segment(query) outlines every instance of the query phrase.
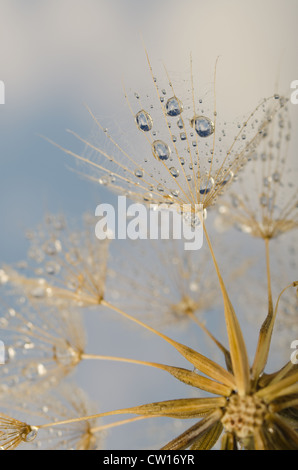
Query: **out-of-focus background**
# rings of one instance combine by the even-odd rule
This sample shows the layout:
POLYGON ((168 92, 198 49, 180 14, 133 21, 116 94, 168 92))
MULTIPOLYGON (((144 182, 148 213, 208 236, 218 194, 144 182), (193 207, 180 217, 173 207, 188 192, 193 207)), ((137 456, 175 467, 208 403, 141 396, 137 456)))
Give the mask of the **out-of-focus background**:
MULTIPOLYGON (((103 123, 117 120, 118 103, 123 101, 122 80, 127 87, 134 89, 148 79, 149 71, 144 50, 143 42, 153 64, 160 68, 164 62, 171 76, 182 81, 189 72, 189 58, 191 52, 199 81, 205 88, 212 84, 215 60, 220 55, 217 72, 217 96, 227 115, 227 120, 237 121, 238 117, 251 111, 262 98, 276 92, 289 95, 291 82, 298 78, 297 46, 298 42, 297 16, 298 12, 297 0, 183 0, 169 0, 142 2, 134 0, 0 0, 0 79, 5 83, 5 104, 0 107, 0 263, 13 263, 25 257, 27 244, 24 233, 41 222, 46 212, 63 213, 73 218, 80 218, 85 211, 93 212, 99 202, 115 202, 115 197, 102 186, 93 184, 76 175, 70 168, 75 168, 74 161, 40 136, 44 136, 64 146, 78 151, 80 147, 64 130, 71 129, 86 137, 94 126, 83 103, 88 104, 103 123)), ((124 369, 109 366, 94 374, 86 367, 82 372, 81 378, 93 399, 100 399, 102 408, 109 409, 167 398, 164 387, 170 387, 163 378, 154 388, 154 375, 140 373, 138 382, 132 365, 124 369), (150 386, 144 386, 146 377, 150 386)), ((134 448, 133 436, 139 438, 137 445, 146 447, 146 439, 142 440, 136 432, 130 436, 117 430, 108 444, 110 448, 134 448)), ((292 163, 297 165, 297 132, 298 107, 292 106, 293 134, 290 150, 292 163)), ((108 322, 96 336, 94 329, 90 338, 95 349, 99 341, 110 344, 106 338, 111 330, 108 322)), ((124 354, 133 356, 126 348, 136 338, 136 349, 138 340, 135 329, 128 342, 117 330, 117 354, 121 355, 120 340, 126 345, 124 354)), ((149 342, 147 360, 152 360, 149 342)), ((96 352, 104 353, 104 347, 96 352)))

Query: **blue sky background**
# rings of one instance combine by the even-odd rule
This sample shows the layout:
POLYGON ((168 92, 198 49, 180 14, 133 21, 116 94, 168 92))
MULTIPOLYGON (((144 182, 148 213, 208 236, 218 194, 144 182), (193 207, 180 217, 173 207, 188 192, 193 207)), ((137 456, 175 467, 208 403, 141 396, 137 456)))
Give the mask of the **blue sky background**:
MULTIPOLYGON (((118 118, 118 104, 123 97, 121 78, 133 89, 146 80, 149 74, 140 33, 153 62, 159 66, 163 61, 174 76, 180 79, 189 66, 189 55, 191 51, 203 84, 212 82, 215 57, 220 56, 217 91, 229 121, 250 111, 263 97, 271 95, 278 75, 280 93, 290 93, 290 82, 298 78, 297 46, 298 42, 297 16, 298 12, 297 0, 208 0, 153 0, 146 2, 129 0, 0 0, 0 80, 4 81, 6 89, 6 103, 0 107, 0 263, 13 263, 25 257, 28 245, 23 233, 41 223, 45 212, 62 212, 71 217, 78 218, 86 211, 93 212, 98 202, 115 202, 115 197, 105 189, 78 177, 69 167, 77 168, 72 160, 41 137, 43 135, 66 147, 79 151, 81 146, 64 131, 70 128, 85 137, 91 133, 92 123, 83 103, 87 103, 101 119, 102 124, 118 118)), ((183 386, 175 388, 160 374, 158 390, 154 385, 156 378, 152 371, 140 372, 137 378, 139 386, 135 387, 135 369, 131 366, 111 370, 103 366, 102 375, 90 377, 90 369, 84 366, 79 379, 87 386, 93 399, 99 399, 106 409, 168 398, 165 390, 179 396, 183 386), (111 392, 115 387, 118 391, 122 380, 127 385, 122 394, 111 392), (109 384, 100 379, 108 372, 111 378, 109 384)), ((109 348, 108 331, 115 331, 115 349, 107 352, 117 355, 136 339, 135 332, 126 330, 127 340, 123 341, 122 330, 106 317, 98 334, 93 332, 96 318, 92 313, 86 321, 90 329, 90 344, 109 348)), ((117 429, 109 446, 132 448, 129 435, 117 429)), ((291 146, 291 162, 297 167, 297 134, 294 130, 291 146)), ((157 343, 155 350, 156 358, 161 350, 164 354, 163 361, 170 360, 170 350, 157 343)), ((144 354, 151 361, 152 346, 141 339, 144 354)), ((298 109, 292 108, 293 128, 297 128, 298 109)), ((140 447, 146 443, 136 431, 133 435, 140 447)), ((133 351, 126 351, 122 354, 132 357, 133 351)))
POLYGON ((278 74, 281 91, 288 92, 291 81, 297 78, 298 68, 296 58, 297 30, 295 22, 296 0, 271 0, 246 2, 233 0, 203 2, 187 0, 183 2, 166 0, 147 3, 130 0, 89 0, 31 1, 1 0, 0 77, 6 85, 6 104, 0 107, 1 193, 1 258, 9 261, 10 256, 20 256, 23 228, 34 226, 41 218, 45 210, 53 211, 62 210, 75 214, 87 209, 91 210, 90 197, 96 200, 104 194, 102 188, 94 188, 68 171, 67 164, 74 166, 62 153, 40 138, 40 133, 66 146, 73 142, 65 132, 67 128, 77 131, 84 136, 88 136, 92 123, 83 105, 85 101, 102 120, 117 115, 117 104, 123 94, 121 80, 133 87, 140 84, 148 72, 140 32, 154 64, 159 64, 163 61, 171 72, 181 76, 188 65, 190 51, 199 69, 203 84, 211 80, 216 57, 220 55, 217 90, 218 96, 226 99, 227 119, 249 111, 260 99, 271 94, 278 74))

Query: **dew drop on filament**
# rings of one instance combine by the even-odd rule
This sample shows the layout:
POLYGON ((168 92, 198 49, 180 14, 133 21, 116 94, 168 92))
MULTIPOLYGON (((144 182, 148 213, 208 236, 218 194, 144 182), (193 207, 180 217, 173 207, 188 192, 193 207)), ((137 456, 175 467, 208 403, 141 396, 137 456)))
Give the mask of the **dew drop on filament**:
POLYGON ((261 194, 260 199, 260 203, 262 207, 266 207, 268 203, 268 199, 266 195, 265 194, 261 194))
POLYGON ((136 177, 141 178, 145 175, 144 174, 143 170, 139 169, 136 169, 134 174, 135 174, 136 177))
POLYGON ((38 428, 33 426, 30 426, 28 430, 29 431, 25 433, 23 437, 22 437, 25 442, 32 442, 36 437, 38 432, 38 428))
POLYGON ((138 112, 135 117, 135 121, 137 125, 138 129, 144 132, 147 132, 151 130, 153 126, 153 121, 151 117, 146 111, 142 110, 138 112))
POLYGON ((169 116, 175 116, 173 117, 180 115, 183 110, 183 106, 181 102, 178 98, 174 96, 169 99, 168 100, 165 107, 166 107, 166 111, 169 116))
POLYGON ((274 172, 272 176, 273 181, 275 182, 279 182, 280 180, 280 174, 278 172, 274 172))
POLYGON ((191 121, 191 125, 195 130, 199 136, 204 138, 208 137, 214 133, 214 128, 215 130, 214 124, 212 120, 206 117, 202 116, 195 116, 191 121))
POLYGON ((183 122, 181 118, 182 117, 180 117, 177 122, 177 125, 179 129, 182 129, 183 127, 183 122))
POLYGON ((161 140, 157 140, 153 142, 152 147, 153 154, 156 159, 161 160, 168 160, 170 156, 170 149, 168 145, 162 141, 161 140))
POLYGON ((174 167, 172 167, 169 169, 172 176, 176 178, 179 176, 179 170, 178 170, 174 167))
POLYGON ((212 177, 208 177, 208 175, 204 175, 206 176, 200 176, 200 189, 199 191, 201 195, 204 195, 209 193, 213 187, 214 185, 214 180, 212 177))

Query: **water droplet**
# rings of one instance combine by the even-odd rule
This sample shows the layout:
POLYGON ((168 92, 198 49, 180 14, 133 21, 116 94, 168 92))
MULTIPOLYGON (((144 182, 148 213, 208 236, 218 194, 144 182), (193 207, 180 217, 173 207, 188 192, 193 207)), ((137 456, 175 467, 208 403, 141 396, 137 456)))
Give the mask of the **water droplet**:
POLYGON ((218 179, 220 180, 219 184, 220 186, 224 186, 229 183, 230 183, 234 176, 234 173, 231 171, 227 171, 229 172, 225 172, 221 175, 219 175, 218 179))
POLYGON ((0 285, 3 284, 4 284, 9 280, 9 276, 7 274, 4 270, 0 269, 0 285))
POLYGON ((28 429, 28 433, 27 431, 23 437, 22 435, 22 439, 26 442, 32 442, 36 437, 38 432, 38 428, 33 426, 29 426, 28 429))
POLYGON ((177 190, 172 190, 171 192, 172 196, 177 197, 179 196, 179 190, 175 189, 177 190))
POLYGON ((16 354, 16 352, 14 348, 10 346, 10 347, 7 348, 7 351, 9 360, 11 360, 15 358, 16 354))
POLYGON ((153 126, 153 121, 151 117, 146 111, 142 110, 136 114, 135 119, 138 129, 142 131, 147 132, 151 130, 153 126))
POLYGON ((143 196, 143 200, 146 202, 152 201, 152 194, 150 193, 148 193, 143 196))
POLYGON ((187 133, 183 132, 181 133, 180 134, 180 138, 182 141, 186 140, 186 134, 187 133))
POLYGON ((25 327, 30 331, 32 331, 33 327, 33 323, 29 321, 27 323, 26 321, 25 327))
POLYGON ((57 343, 53 348, 53 359, 58 363, 62 365, 67 367, 77 365, 80 360, 80 354, 73 348, 70 345, 63 341, 62 340, 59 344, 57 343))
POLYGON ((53 256, 60 252, 61 252, 62 248, 61 243, 59 240, 47 240, 49 241, 45 242, 42 248, 45 253, 50 256, 53 256))
POLYGON ((198 283, 193 281, 193 282, 190 283, 189 287, 190 291, 194 292, 198 291, 199 287, 198 283))
POLYGON ((200 194, 204 195, 209 193, 213 187, 214 185, 214 179, 208 175, 203 175, 203 176, 198 174, 198 178, 200 178, 200 194))
POLYGON ((104 185, 108 185, 109 181, 107 177, 106 176, 102 176, 104 177, 99 178, 98 182, 100 183, 98 184, 104 185))
POLYGON ((166 111, 169 116, 175 116, 173 117, 180 115, 183 110, 183 106, 181 102, 176 96, 169 98, 166 104, 166 111))
POLYGON ((190 226, 193 228, 194 228, 199 225, 200 225, 200 221, 199 217, 195 214, 191 213, 185 213, 183 217, 185 222, 190 226))
POLYGON ((195 130, 200 137, 208 137, 214 133, 214 124, 212 120, 206 117, 202 116, 195 116, 191 121, 191 126, 195 128, 195 130))
POLYGON ((167 144, 160 140, 157 140, 153 142, 152 147, 153 154, 156 159, 161 160, 167 160, 170 156, 170 149, 167 144))
POLYGON ((145 175, 144 174, 143 170, 139 169, 136 169, 134 174, 135 174, 136 177, 141 178, 145 175))
POLYGON ((30 293, 31 296, 38 299, 44 298, 46 294, 46 289, 44 285, 39 285, 31 290, 30 293))
POLYGON ((60 265, 58 263, 49 261, 51 262, 46 263, 45 269, 46 269, 47 274, 52 275, 58 274, 60 270, 60 265))
POLYGON ((270 184, 272 180, 271 177, 264 177, 263 180, 263 185, 266 187, 268 187, 270 184))
POLYGON ((264 194, 263 193, 260 197, 260 202, 261 206, 266 207, 268 203, 268 199, 266 195, 264 194))
POLYGON ((1 325, 4 329, 8 324, 8 322, 6 318, 4 317, 0 317, 0 327, 1 325))
POLYGON ((46 374, 46 369, 43 364, 39 363, 30 363, 22 369, 22 375, 28 379, 29 380, 33 380, 37 378, 46 374))
POLYGON ((169 169, 172 176, 176 178, 179 176, 179 170, 178 170, 174 167, 172 167, 169 169))
POLYGON ((278 172, 274 172, 272 176, 273 181, 275 182, 279 182, 280 180, 280 174, 278 172))
POLYGON ((182 129, 183 127, 183 122, 181 118, 179 118, 177 122, 177 125, 179 129, 182 129))

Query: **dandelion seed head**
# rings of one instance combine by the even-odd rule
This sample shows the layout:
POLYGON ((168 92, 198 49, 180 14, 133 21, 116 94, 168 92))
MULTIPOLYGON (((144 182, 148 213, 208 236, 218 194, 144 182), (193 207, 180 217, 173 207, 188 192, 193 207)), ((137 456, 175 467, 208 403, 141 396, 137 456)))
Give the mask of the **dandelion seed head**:
POLYGON ((43 225, 30 234, 30 247, 28 253, 28 260, 23 270, 16 271, 8 268, 6 275, 12 284, 20 287, 31 301, 41 301, 53 304, 69 302, 81 306, 98 305, 104 296, 106 271, 107 267, 109 240, 97 240, 94 230, 96 220, 90 216, 85 216, 84 223, 84 228, 81 232, 71 229, 61 217, 47 216, 43 225))
POLYGON ((37 428, 0 413, 0 450, 12 450, 17 448, 21 444, 27 442, 32 442, 36 438, 37 434, 37 428))
MULTIPOLYGON (((65 382, 54 388, 42 394, 33 395, 25 390, 22 394, 13 392, 8 396, 2 398, 1 403, 1 409, 8 409, 21 419, 30 422, 34 422, 38 426, 31 426, 25 425, 23 433, 21 435, 22 440, 28 449, 47 450, 94 450, 102 447, 105 433, 101 431, 96 418, 84 421, 72 422, 59 426, 55 426, 55 423, 60 420, 71 420, 79 416, 86 416, 94 414, 98 412, 98 408, 89 399, 83 390, 72 383, 65 382), (53 422, 53 426, 37 429, 41 425, 53 422)), ((16 421, 22 425, 22 421, 16 421)))
POLYGON ((239 179, 230 195, 229 201, 225 201, 220 210, 221 214, 218 224, 222 223, 227 228, 233 224, 239 230, 259 238, 268 239, 275 238, 298 227, 298 214, 297 210, 298 196, 294 181, 298 178, 295 169, 290 167, 288 159, 291 130, 288 107, 284 106, 282 110, 273 117, 268 126, 266 136, 239 179))
POLYGON ((154 77, 151 65, 148 58, 149 70, 152 80, 151 89, 136 93, 132 90, 124 90, 124 96, 127 106, 128 116, 119 132, 115 125, 108 133, 93 113, 89 110, 97 132, 102 137, 95 139, 85 139, 73 133, 84 144, 84 152, 80 154, 65 150, 84 165, 84 174, 90 170, 89 178, 106 186, 117 193, 124 195, 137 202, 161 204, 167 202, 176 203, 180 205, 191 204, 194 212, 195 204, 203 204, 204 208, 209 208, 233 181, 237 174, 251 157, 254 150, 266 134, 268 123, 283 104, 281 99, 277 100, 273 97, 263 100, 243 121, 240 126, 227 124, 222 112, 217 112, 215 96, 212 104, 208 96, 204 101, 197 96, 191 64, 189 84, 186 79, 181 87, 178 79, 178 86, 171 80, 167 71, 164 72, 165 80, 154 77))
POLYGON ((0 369, 1 382, 0 387, 0 396, 5 395, 10 389, 17 390, 25 390, 29 383, 31 390, 36 389, 40 390, 55 386, 66 376, 70 374, 81 360, 81 355, 85 347, 84 327, 79 313, 73 309, 69 310, 60 306, 34 306, 27 303, 16 309, 9 308, 1 318, 1 326, 5 334, 6 362, 0 369))

